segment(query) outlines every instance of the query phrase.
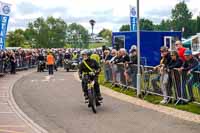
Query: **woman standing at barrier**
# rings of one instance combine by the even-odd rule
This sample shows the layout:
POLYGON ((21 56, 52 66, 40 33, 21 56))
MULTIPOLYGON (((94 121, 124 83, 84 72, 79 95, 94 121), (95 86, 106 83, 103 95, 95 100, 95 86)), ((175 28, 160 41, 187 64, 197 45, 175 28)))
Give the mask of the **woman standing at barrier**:
POLYGON ((162 101, 159 103, 164 104, 166 104, 167 103, 169 99, 167 98, 172 94, 169 94, 167 87, 168 89, 168 82, 169 76, 167 71, 166 70, 167 67, 171 61, 170 53, 169 52, 167 47, 164 46, 160 48, 161 56, 160 65, 159 65, 155 67, 154 66, 154 70, 159 70, 160 74, 161 75, 159 75, 153 79, 152 79, 151 83, 152 81, 152 86, 154 90, 160 89, 159 88, 157 84, 158 81, 160 80, 161 89, 164 97, 162 101))
POLYGON ((169 76, 169 83, 170 83, 168 87, 168 92, 172 93, 172 83, 174 86, 175 91, 175 95, 176 99, 181 97, 181 84, 179 83, 181 83, 180 79, 181 81, 179 73, 176 70, 176 69, 181 67, 183 63, 183 62, 180 58, 177 52, 175 51, 171 51, 170 53, 171 59, 172 59, 167 68, 168 68, 169 76))
POLYGON ((16 63, 15 54, 12 50, 10 57, 11 69, 10 73, 12 74, 16 74, 16 63))

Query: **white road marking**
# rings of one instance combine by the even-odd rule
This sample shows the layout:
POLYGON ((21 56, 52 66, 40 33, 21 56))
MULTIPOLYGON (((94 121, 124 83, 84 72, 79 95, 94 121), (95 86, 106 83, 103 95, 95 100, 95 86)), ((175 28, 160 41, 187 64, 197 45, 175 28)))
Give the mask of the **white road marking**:
POLYGON ((8 130, 0 129, 0 132, 9 133, 23 133, 25 132, 21 132, 10 130, 8 130))
POLYGON ((16 112, 0 112, 0 114, 14 114, 16 112))
POLYGON ((16 126, 16 128, 20 127, 23 128, 27 127, 24 125, 0 125, 0 128, 10 128, 8 127, 15 128, 16 126))

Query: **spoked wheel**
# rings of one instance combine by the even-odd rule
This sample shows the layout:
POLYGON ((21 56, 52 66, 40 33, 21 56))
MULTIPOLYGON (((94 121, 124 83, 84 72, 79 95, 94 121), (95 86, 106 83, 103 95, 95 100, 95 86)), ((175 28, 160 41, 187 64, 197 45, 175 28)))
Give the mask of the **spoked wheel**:
POLYGON ((89 104, 92 109, 93 113, 95 113, 96 115, 97 111, 97 103, 95 93, 94 92, 91 94, 89 94, 89 104))

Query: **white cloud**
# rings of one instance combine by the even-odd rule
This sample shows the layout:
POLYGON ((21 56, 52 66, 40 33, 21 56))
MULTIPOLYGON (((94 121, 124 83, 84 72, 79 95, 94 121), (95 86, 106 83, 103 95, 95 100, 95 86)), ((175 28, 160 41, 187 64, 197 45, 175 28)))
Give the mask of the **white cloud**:
MULTIPOLYGON (((98 21, 95 27, 95 32, 97 32, 103 28, 107 28, 115 30, 119 28, 120 24, 129 23, 129 5, 136 6, 136 0, 58 0, 54 1, 48 0, 2 0, 0 1, 11 3, 12 5, 12 10, 11 23, 13 23, 15 20, 20 21, 32 19, 42 16, 47 17, 48 15, 52 15, 55 17, 62 17, 69 21, 70 24, 73 20, 69 19, 71 18, 80 23, 84 26, 90 30, 90 26, 88 22, 90 18, 98 21), (25 6, 23 9, 23 3, 19 10, 19 5, 23 2, 27 4, 31 3, 30 4, 30 13, 26 11, 29 7, 25 11, 25 6), (34 9, 37 9, 36 12, 34 9), (21 11, 24 10, 24 12, 21 11)), ((155 23, 159 23, 163 19, 170 17, 171 9, 179 2, 184 0, 140 0, 140 9, 141 17, 152 19, 155 23)), ((200 3, 199 0, 186 0, 189 8, 193 13, 194 17, 198 16, 200 11, 199 7, 200 3)), ((15 29, 13 24, 10 25, 13 26, 8 29, 15 29)), ((18 24, 21 26, 23 25, 18 24)), ((18 23, 20 22, 15 22, 18 23)))

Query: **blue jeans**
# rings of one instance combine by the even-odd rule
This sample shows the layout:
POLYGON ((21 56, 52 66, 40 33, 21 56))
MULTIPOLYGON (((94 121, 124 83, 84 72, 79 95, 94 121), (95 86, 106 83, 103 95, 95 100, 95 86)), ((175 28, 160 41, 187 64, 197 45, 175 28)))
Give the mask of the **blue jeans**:
POLYGON ((110 68, 109 69, 105 69, 104 71, 105 77, 105 81, 111 81, 112 80, 111 76, 112 78, 112 72, 110 68))

